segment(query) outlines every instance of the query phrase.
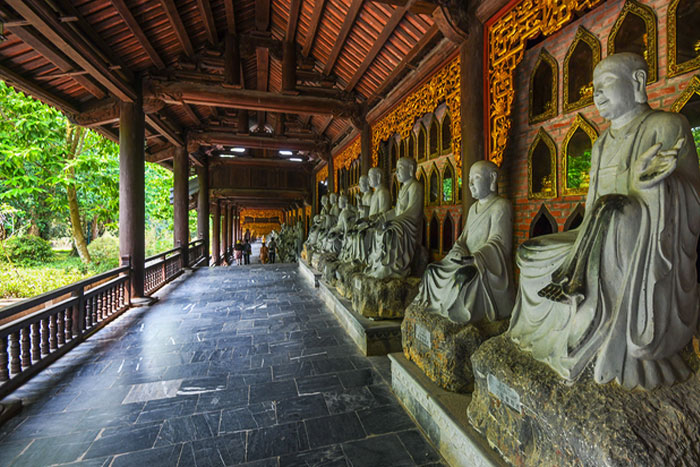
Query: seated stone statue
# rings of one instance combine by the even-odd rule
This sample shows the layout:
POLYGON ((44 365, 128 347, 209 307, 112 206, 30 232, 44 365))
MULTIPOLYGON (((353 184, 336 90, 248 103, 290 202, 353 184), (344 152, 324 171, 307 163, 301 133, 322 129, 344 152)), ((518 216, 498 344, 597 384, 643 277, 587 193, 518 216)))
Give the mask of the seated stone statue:
POLYGON ((478 161, 471 166, 469 176, 469 186, 472 196, 477 202, 470 207, 463 233, 443 260, 429 265, 424 273, 416 301, 422 304, 428 311, 436 313, 458 323, 478 322, 483 319, 494 321, 509 317, 514 303, 514 287, 511 263, 513 214, 510 202, 496 194, 498 171, 497 165, 489 161, 478 161))
POLYGON ((391 208, 391 202, 390 193, 383 183, 383 174, 380 168, 371 168, 367 176, 360 177, 360 189, 363 194, 358 207, 360 213, 355 223, 347 233, 340 259, 345 262, 356 262, 365 263, 371 249, 371 241, 373 237, 371 233, 371 219, 391 208), (373 193, 369 189, 374 189, 373 193))
POLYGON ((576 380, 590 361, 594 361, 594 378, 599 384, 615 380, 627 388, 639 386, 647 389, 685 379, 690 369, 679 355, 698 329, 698 289, 696 269, 696 247, 700 230, 700 172, 689 124, 683 115, 650 109, 646 97, 647 64, 636 54, 623 53, 613 55, 600 62, 594 70, 594 102, 601 115, 612 123, 593 146, 589 188, 584 219, 580 227, 573 231, 538 237, 524 243, 517 252, 517 264, 520 269, 520 285, 509 331, 510 336, 521 348, 532 352, 533 358, 547 363, 561 376, 569 380, 576 380))
POLYGON ((318 240, 318 237, 322 230, 325 229, 326 217, 328 210, 328 195, 321 195, 321 203, 322 207, 320 212, 314 216, 308 236, 304 246, 307 251, 313 251, 318 240))
POLYGON ((335 256, 339 255, 343 241, 348 231, 354 224, 357 216, 355 208, 349 204, 347 195, 343 194, 339 196, 338 206, 340 213, 337 219, 337 223, 331 229, 325 240, 324 251, 335 256))
POLYGON ((415 177, 417 165, 414 159, 406 158, 400 158, 397 163, 397 179, 402 185, 399 192, 396 206, 392 209, 376 216, 372 223, 375 230, 372 249, 365 274, 378 279, 395 278, 404 278, 410 273, 412 261, 417 250, 420 245, 421 223, 423 216, 423 205, 424 193, 422 184, 415 177))

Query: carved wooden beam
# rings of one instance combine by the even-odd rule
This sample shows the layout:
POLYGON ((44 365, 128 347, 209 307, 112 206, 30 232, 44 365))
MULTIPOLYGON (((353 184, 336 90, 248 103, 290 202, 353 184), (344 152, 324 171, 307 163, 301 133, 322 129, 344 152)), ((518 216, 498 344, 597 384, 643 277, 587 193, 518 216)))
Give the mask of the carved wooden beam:
POLYGON ((182 46, 186 55, 190 57, 194 55, 194 50, 192 45, 173 0, 160 0, 163 9, 173 29, 178 40, 182 46))
POLYGON ((236 34, 235 10, 234 7, 233 0, 224 0, 225 12, 227 28, 227 34, 236 34))
POLYGON ((110 69, 109 64, 101 57, 97 56, 88 42, 74 31, 66 27, 44 1, 36 0, 6 0, 11 7, 34 26, 41 34, 79 66, 85 70, 108 90, 124 102, 133 102, 136 96, 135 92, 130 83, 125 82, 110 69))
POLYGON ((241 65, 239 45, 237 36, 230 33, 226 35, 225 41, 224 64, 223 62, 224 72, 224 82, 229 85, 239 87, 241 87, 241 65))
POLYGON ((302 53, 305 56, 309 56, 311 50, 316 36, 316 33, 320 20, 325 4, 325 0, 315 0, 314 6, 311 19, 311 23, 307 32, 304 42, 302 53))
POLYGON ((363 4, 363 0, 353 0, 347 14, 344 19, 343 24, 338 35, 334 43, 328 59, 322 72, 327 75, 332 71, 340 52, 345 45, 346 39, 350 31, 355 24, 355 20, 363 4))
POLYGON ((146 162, 158 163, 167 160, 173 159, 175 152, 175 146, 171 146, 167 148, 154 153, 146 153, 145 158, 146 162))
POLYGON ((270 0, 255 0, 255 26, 257 31, 268 31, 270 24, 270 0))
POLYGON ((290 7, 290 12, 289 19, 285 33, 285 42, 295 43, 296 30, 297 26, 300 9, 302 1, 300 0, 291 0, 290 7))
POLYGON ((260 149, 283 150, 319 152, 327 149, 327 143, 319 140, 301 139, 295 139, 283 137, 269 137, 246 135, 235 133, 210 131, 199 133, 188 133, 187 138, 187 143, 188 151, 195 152, 201 146, 238 146, 253 149, 260 149))
POLYGON ((146 114, 145 120, 150 126, 165 138, 172 144, 178 147, 182 147, 184 143, 182 139, 179 135, 179 129, 173 128, 171 124, 165 122, 157 114, 146 114))
POLYGON ((293 113, 313 115, 333 115, 339 117, 348 117, 359 112, 359 107, 357 103, 328 98, 298 95, 286 95, 270 92, 229 88, 216 84, 196 83, 180 81, 151 81, 149 90, 145 91, 145 97, 151 97, 160 99, 169 104, 179 104, 183 103, 216 107, 243 108, 250 110, 293 113))
POLYGON ((210 0, 197 0, 197 4, 199 11, 200 15, 202 19, 209 43, 215 47, 218 43, 218 36, 211 8, 210 0))
POLYGON ((283 93, 296 94, 298 93, 296 86, 296 50, 295 43, 291 42, 285 42, 283 49, 282 72, 282 84, 281 88, 283 93))
POLYGON ((445 5, 441 5, 436 8, 432 15, 433 20, 445 37, 458 45, 465 41, 468 35, 469 19, 465 5, 456 1, 452 1, 445 5))
MULTIPOLYGON (((81 107, 80 111, 69 115, 69 119, 74 123, 81 126, 92 127, 115 123, 119 120, 119 101, 111 98, 90 102, 81 107)), ((146 114, 149 114, 160 111, 165 105, 161 100, 145 99, 143 103, 143 109, 146 114)))
MULTIPOLYGON (((416 0, 409 8, 409 11, 414 14, 431 15, 437 6, 437 2, 420 0, 416 0)), ((372 0, 373 2, 378 3, 395 6, 396 7, 405 7, 409 0, 372 0)))
POLYGON ((294 200, 301 199, 307 195, 307 190, 288 190, 269 188, 262 189, 258 188, 214 188, 210 190, 211 196, 217 198, 235 198, 237 202, 245 204, 251 202, 255 203, 265 199, 294 200))
POLYGON ((148 39, 137 21, 131 12, 130 8, 126 5, 125 0, 112 0, 112 4, 117 10, 119 14, 129 29, 143 48, 157 69, 161 69, 165 68, 165 64, 148 39))
POLYGON ((42 86, 20 75, 6 67, 0 64, 0 78, 18 90, 22 91, 43 102, 70 114, 79 112, 77 106, 70 102, 52 94, 44 89, 42 86))

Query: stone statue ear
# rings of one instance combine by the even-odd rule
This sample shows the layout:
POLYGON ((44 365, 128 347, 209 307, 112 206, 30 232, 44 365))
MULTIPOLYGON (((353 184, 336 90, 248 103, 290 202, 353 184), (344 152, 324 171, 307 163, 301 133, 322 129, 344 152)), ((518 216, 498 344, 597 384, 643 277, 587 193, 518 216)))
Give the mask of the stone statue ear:
POLYGON ((648 102, 646 91, 646 86, 648 77, 646 71, 639 69, 641 70, 636 70, 633 74, 633 80, 634 90, 635 102, 639 104, 648 102))
POLYGON ((490 189, 492 192, 496 192, 497 190, 497 178, 498 176, 496 172, 492 172, 490 175, 491 181, 490 185, 490 189))

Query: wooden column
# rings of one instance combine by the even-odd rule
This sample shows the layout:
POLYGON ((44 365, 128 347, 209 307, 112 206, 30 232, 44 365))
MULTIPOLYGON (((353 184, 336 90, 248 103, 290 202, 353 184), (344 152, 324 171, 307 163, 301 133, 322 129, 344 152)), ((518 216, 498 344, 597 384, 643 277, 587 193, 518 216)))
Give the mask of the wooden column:
POLYGON ((296 93, 296 52, 295 43, 285 41, 283 44, 282 73, 282 93, 296 93))
POLYGON ((220 265, 221 225, 221 214, 220 203, 217 199, 214 203, 213 211, 212 215, 213 219, 212 232, 212 247, 213 265, 220 265))
POLYGON ((183 266, 187 266, 188 262, 187 253, 187 248, 189 241, 189 229, 188 216, 189 192, 188 183, 189 161, 187 151, 185 147, 180 147, 175 149, 173 164, 173 183, 174 197, 173 204, 174 226, 174 248, 181 247, 182 261, 183 266))
POLYGON ((372 145, 371 140, 372 137, 371 132, 371 128, 370 124, 366 120, 364 117, 361 130, 361 155, 360 159, 361 175, 367 175, 369 170, 371 166, 371 149, 372 145))
POLYGON ((469 35, 460 47, 461 75, 462 163, 462 178, 463 190, 462 203, 463 215, 465 219, 469 208, 474 201, 468 187, 469 169, 474 162, 483 160, 485 139, 483 121, 484 121, 483 92, 483 25, 473 16, 470 22, 469 35))
POLYGON ((237 125, 237 132, 240 134, 249 134, 249 113, 247 109, 238 109, 237 118, 238 116, 237 125))
POLYGON ((229 220, 230 212, 228 205, 223 205, 222 208, 223 212, 222 237, 223 238, 222 245, 222 255, 224 261, 230 244, 229 236, 230 234, 230 218, 229 220))
POLYGON ((329 194, 335 192, 335 183, 334 170, 335 170, 333 162, 333 157, 329 151, 327 160, 328 170, 328 174, 327 185, 329 194))
POLYGON ((144 297, 145 223, 145 156, 144 152, 145 130, 145 117, 142 107, 142 97, 139 92, 136 100, 132 103, 120 103, 119 158, 120 173, 119 178, 119 233, 120 257, 129 257, 132 272, 131 283, 131 299, 144 297))
POLYGON ((233 86, 241 87, 241 66, 239 45, 237 36, 233 34, 227 34, 225 40, 224 67, 224 83, 233 86))
POLYGON ((230 210, 230 217, 229 215, 230 223, 230 242, 229 244, 232 251, 235 242, 237 229, 237 222, 235 218, 236 214, 236 207, 231 205, 230 210))
POLYGON ((197 167, 197 175, 199 187, 198 202, 198 238, 204 240, 204 251, 208 259, 210 249, 209 248, 210 241, 209 234, 209 208, 210 204, 209 197, 209 182, 208 159, 205 159, 202 167, 197 167))

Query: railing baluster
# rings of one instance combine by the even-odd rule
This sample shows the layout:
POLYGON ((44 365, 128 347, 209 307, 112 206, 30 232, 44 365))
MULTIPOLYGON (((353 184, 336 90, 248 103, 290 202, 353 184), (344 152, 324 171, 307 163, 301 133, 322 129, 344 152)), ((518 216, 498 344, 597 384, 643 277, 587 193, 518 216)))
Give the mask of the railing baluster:
POLYGON ((31 360, 35 363, 39 361, 41 357, 40 336, 40 322, 36 322, 31 325, 31 360))
POLYGON ((19 335, 19 330, 17 332, 10 334, 10 370, 12 374, 18 374, 21 370, 20 350, 19 335))
POLYGON ((49 338, 50 350, 52 351, 57 349, 57 319, 56 314, 51 314, 49 322, 49 338))
POLYGON ((66 325, 65 320, 66 310, 58 312, 57 327, 57 341, 59 346, 65 345, 65 331, 66 325))
POLYGON ((7 346, 8 346, 8 341, 7 336, 2 336, 4 337, 0 337, 0 382, 4 382, 9 380, 9 370, 8 366, 9 362, 9 358, 7 346))
POLYGON ((92 324, 92 315, 93 301, 92 297, 90 297, 85 299, 85 322, 84 329, 87 329, 91 328, 92 324))
POLYGON ((75 335, 74 330, 74 321, 75 323, 74 317, 79 315, 79 302, 72 307, 66 311, 66 341, 71 341, 74 335, 75 335))
POLYGON ((41 351, 42 355, 49 355, 49 318, 45 318, 41 320, 41 351))
POLYGON ((21 366, 24 368, 31 366, 30 345, 30 330, 28 326, 21 329, 21 366))

